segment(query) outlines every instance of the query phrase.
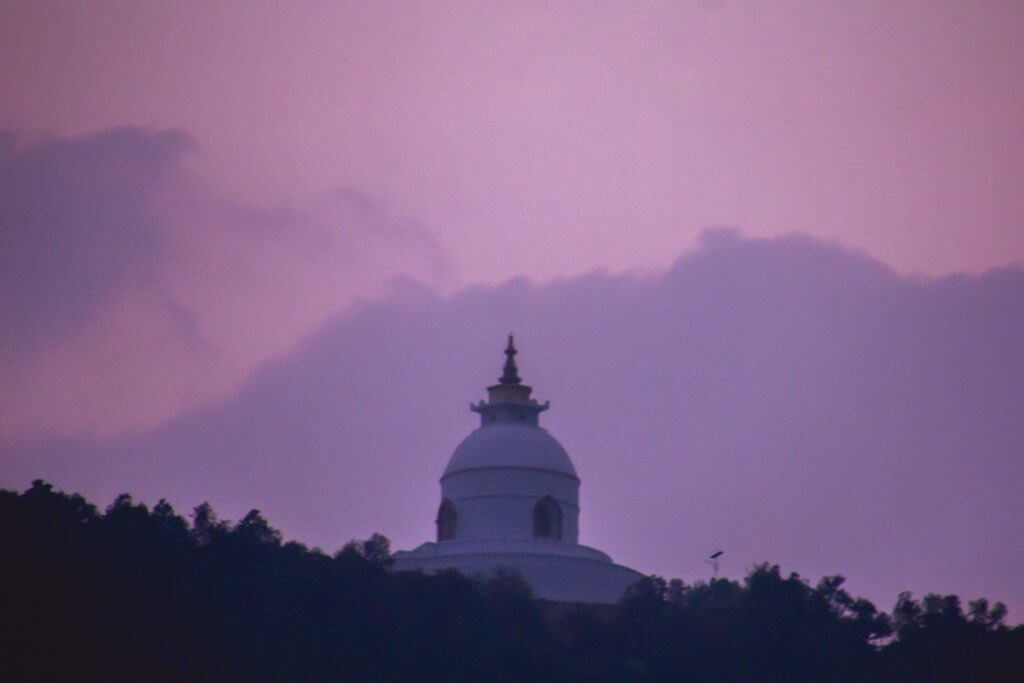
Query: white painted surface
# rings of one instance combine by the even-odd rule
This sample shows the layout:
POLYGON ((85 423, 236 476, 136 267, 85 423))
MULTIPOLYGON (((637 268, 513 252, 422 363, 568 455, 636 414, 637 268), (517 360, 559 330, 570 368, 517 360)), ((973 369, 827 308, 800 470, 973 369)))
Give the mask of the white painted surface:
POLYGON ((575 469, 567 453, 560 443, 544 429, 538 426, 505 422, 498 422, 491 424, 485 424, 468 435, 455 450, 442 477, 460 471, 484 467, 501 467, 508 466, 529 468, 565 474, 578 479, 575 469))

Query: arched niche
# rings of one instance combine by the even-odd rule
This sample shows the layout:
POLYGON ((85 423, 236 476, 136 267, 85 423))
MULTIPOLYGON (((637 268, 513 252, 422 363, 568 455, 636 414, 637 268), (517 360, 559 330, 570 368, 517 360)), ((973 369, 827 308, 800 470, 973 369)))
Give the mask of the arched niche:
POLYGON ((545 496, 536 503, 533 510, 533 537, 538 538, 544 538, 556 540, 562 540, 562 516, 561 507, 553 497, 545 496))
POLYGON ((444 498, 439 507, 436 521, 437 527, 437 541, 455 540, 456 536, 457 516, 456 508, 453 502, 449 498, 444 498))

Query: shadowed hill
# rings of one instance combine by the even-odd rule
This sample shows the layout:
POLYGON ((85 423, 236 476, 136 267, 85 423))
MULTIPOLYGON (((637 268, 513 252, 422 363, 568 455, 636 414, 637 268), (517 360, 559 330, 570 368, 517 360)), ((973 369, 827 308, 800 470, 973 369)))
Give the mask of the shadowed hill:
POLYGON ((649 576, 629 588, 618 606, 545 605, 531 598, 529 587, 512 574, 472 580, 450 571, 436 576, 389 571, 389 542, 381 535, 349 543, 332 557, 283 538, 255 509, 233 525, 218 519, 209 503, 195 507, 190 525, 164 500, 150 510, 123 493, 102 514, 83 498, 55 492, 39 480, 21 495, 0 490, 0 537, 4 542, 6 579, 0 586, 0 651, 5 679, 16 682, 64 680, 145 681, 530 680, 738 681, 939 683, 1017 680, 1024 672, 1024 627, 1006 628, 1004 606, 977 599, 964 611, 956 595, 928 595, 920 602, 902 594, 891 617, 844 590, 842 576, 823 577, 814 587, 794 573, 785 578, 776 565, 760 564, 741 582, 720 579, 692 584, 649 576))

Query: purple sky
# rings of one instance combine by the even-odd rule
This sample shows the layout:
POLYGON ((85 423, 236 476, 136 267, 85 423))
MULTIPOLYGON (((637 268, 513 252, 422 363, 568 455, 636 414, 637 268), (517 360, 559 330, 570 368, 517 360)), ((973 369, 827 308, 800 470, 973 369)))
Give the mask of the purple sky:
POLYGON ((485 4, 440 13, 433 4, 335 3, 4 3, 0 16, 0 486, 23 488, 37 475, 106 503, 123 489, 188 509, 206 497, 229 517, 258 506, 289 535, 329 549, 378 529, 404 548, 430 537, 439 471, 474 421, 467 407, 499 373, 503 334, 518 332, 524 377, 554 404, 544 421, 569 449, 583 478, 582 540, 639 569, 693 580, 707 575, 702 557, 721 546, 731 576, 766 558, 812 577, 838 571, 887 610, 897 590, 940 590, 1007 600, 1015 620, 1024 619, 1024 459, 1024 2, 866 3, 485 4))

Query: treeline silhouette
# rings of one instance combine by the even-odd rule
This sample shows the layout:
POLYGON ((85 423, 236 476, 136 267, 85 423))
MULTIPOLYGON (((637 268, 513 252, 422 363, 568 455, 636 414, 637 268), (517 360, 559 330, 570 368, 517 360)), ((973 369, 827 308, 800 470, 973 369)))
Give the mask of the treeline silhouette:
POLYGON ((927 595, 919 601, 903 593, 890 615, 844 591, 842 577, 826 577, 813 586, 794 573, 784 577, 777 566, 761 564, 741 582, 721 578, 692 585, 651 576, 632 586, 617 606, 569 605, 539 602, 514 574, 472 580, 453 571, 433 576, 388 571, 390 543, 381 535, 349 543, 333 556, 283 539, 255 509, 234 525, 219 520, 207 503, 195 508, 190 524, 162 500, 152 510, 122 494, 102 513, 80 496, 57 492, 38 480, 24 493, 0 491, 0 537, 4 578, 0 583, 0 681, 27 681, 594 681, 807 682, 882 681, 1024 681, 1024 627, 1005 626, 1006 607, 977 599, 964 608, 956 596, 927 595))

